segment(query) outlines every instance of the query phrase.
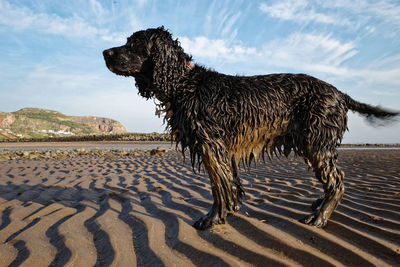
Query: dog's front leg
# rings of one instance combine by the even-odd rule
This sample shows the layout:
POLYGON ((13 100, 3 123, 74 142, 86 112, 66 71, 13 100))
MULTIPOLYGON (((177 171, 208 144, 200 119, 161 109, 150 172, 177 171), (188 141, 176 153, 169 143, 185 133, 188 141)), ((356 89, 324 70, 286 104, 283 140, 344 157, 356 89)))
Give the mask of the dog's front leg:
POLYGON ((195 228, 203 230, 212 226, 212 225, 225 223, 226 217, 228 213, 237 211, 240 203, 243 191, 241 187, 236 186, 234 182, 234 175, 230 160, 228 158, 228 154, 222 145, 217 143, 215 144, 205 144, 202 149, 202 155, 203 163, 208 173, 210 180, 214 202, 210 211, 204 216, 199 219, 194 225, 195 228))

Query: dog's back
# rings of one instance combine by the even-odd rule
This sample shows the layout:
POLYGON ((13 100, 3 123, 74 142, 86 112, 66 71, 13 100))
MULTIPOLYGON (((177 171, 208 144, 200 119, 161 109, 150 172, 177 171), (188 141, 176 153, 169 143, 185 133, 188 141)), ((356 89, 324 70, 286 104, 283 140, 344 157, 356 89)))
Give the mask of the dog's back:
POLYGON ((243 77, 225 75, 205 70, 198 74, 194 73, 189 83, 196 89, 187 91, 194 96, 185 99, 191 99, 193 112, 188 112, 186 107, 182 110, 174 110, 178 118, 182 118, 179 112, 185 112, 187 122, 180 125, 190 125, 190 121, 202 118, 202 123, 211 139, 223 139, 230 153, 239 162, 241 158, 248 162, 249 157, 256 157, 264 151, 271 155, 275 152, 283 152, 287 154, 292 150, 301 155, 308 154, 310 149, 326 147, 327 145, 335 147, 340 143, 344 132, 347 127, 347 106, 342 94, 333 86, 320 80, 304 74, 277 74, 243 77))

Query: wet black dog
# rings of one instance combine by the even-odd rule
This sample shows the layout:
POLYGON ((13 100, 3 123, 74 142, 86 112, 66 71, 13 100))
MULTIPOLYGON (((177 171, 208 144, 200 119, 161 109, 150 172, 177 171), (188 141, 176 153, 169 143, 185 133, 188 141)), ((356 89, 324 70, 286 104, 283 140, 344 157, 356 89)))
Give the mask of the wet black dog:
POLYGON ((287 156, 291 151, 304 158, 306 162, 314 171, 324 190, 324 196, 311 204, 314 212, 302 219, 304 223, 321 227, 325 226, 329 218, 339 203, 344 193, 343 179, 345 175, 336 165, 338 155, 337 150, 347 126, 347 113, 349 109, 363 114, 369 118, 387 119, 398 114, 357 102, 327 83, 304 74, 277 74, 247 77, 231 76, 218 73, 192 63, 191 57, 184 52, 177 40, 173 40, 170 33, 162 27, 137 32, 132 35, 124 46, 108 49, 103 52, 107 67, 115 74, 134 77, 140 94, 147 99, 155 97, 162 103, 158 106, 164 111, 167 124, 177 143, 181 144, 182 150, 189 148, 193 167, 203 164, 210 178, 214 203, 209 213, 198 220, 194 225, 197 229, 204 229, 215 224, 224 223, 228 213, 236 212, 239 208, 244 191, 237 174, 237 169, 241 160, 246 165, 263 154, 281 153, 287 156))

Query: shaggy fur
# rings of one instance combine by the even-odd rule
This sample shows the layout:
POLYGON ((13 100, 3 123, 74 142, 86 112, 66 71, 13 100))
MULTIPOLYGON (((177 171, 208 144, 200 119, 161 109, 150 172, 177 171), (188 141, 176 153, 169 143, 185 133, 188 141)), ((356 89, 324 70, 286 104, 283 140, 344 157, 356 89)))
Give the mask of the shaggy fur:
POLYGON ((204 229, 216 224, 224 223, 228 213, 238 212, 244 191, 237 174, 237 169, 241 161, 246 166, 263 155, 283 154, 287 156, 293 151, 296 155, 301 156, 314 171, 317 178, 323 185, 324 196, 311 204, 314 212, 302 219, 304 223, 320 227, 324 226, 342 198, 344 191, 343 179, 345 175, 336 165, 338 155, 337 150, 347 126, 347 113, 349 109, 363 114, 367 117, 388 118, 398 114, 357 102, 328 83, 304 74, 276 74, 245 77, 224 75, 197 65, 191 67, 191 57, 184 53, 177 40, 173 40, 170 33, 162 27, 134 33, 123 46, 109 49, 103 52, 107 67, 115 74, 134 77, 141 96, 148 98, 156 98, 161 102, 159 106, 165 113, 165 119, 168 127, 176 141, 182 148, 182 152, 189 148, 193 168, 203 164, 209 175, 214 202, 208 214, 199 219, 194 225, 197 229, 204 229))

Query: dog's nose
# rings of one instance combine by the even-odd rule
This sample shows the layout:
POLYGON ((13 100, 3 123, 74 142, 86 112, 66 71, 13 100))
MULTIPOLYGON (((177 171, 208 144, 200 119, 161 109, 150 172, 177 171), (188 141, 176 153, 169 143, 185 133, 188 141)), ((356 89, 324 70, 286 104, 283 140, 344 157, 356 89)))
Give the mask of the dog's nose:
POLYGON ((114 53, 115 52, 111 49, 107 49, 109 50, 104 50, 103 53, 104 56, 112 56, 114 53))

